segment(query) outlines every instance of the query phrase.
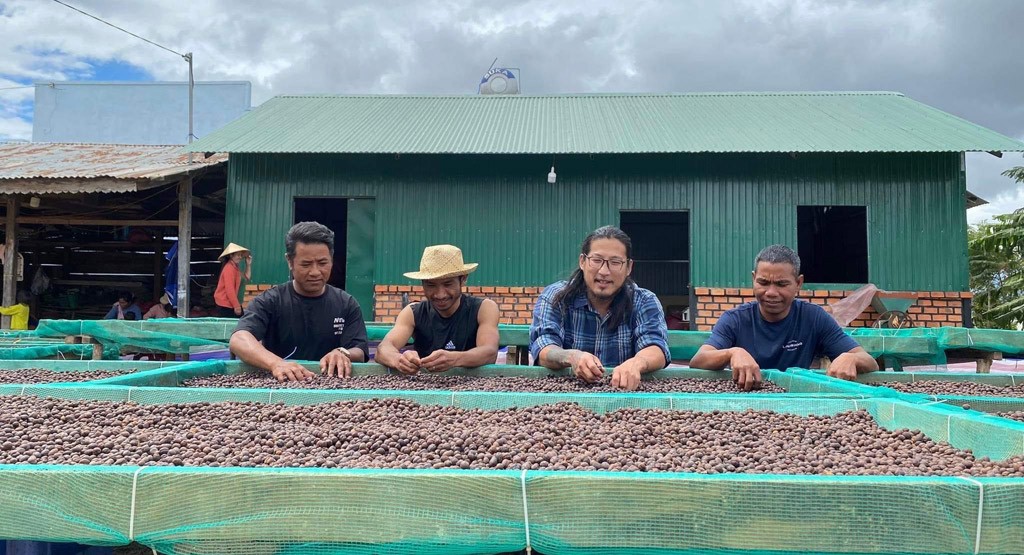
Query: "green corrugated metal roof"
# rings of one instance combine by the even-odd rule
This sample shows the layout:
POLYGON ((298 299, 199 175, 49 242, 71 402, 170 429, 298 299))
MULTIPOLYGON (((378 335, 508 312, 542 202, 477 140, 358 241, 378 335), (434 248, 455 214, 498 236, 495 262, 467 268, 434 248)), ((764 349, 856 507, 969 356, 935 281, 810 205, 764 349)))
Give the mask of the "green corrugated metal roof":
POLYGON ((279 96, 190 146, 191 151, 242 153, 343 153, 518 154, 720 152, 917 152, 1024 151, 1023 143, 893 92, 823 92, 817 93, 608 94, 544 96, 279 96))

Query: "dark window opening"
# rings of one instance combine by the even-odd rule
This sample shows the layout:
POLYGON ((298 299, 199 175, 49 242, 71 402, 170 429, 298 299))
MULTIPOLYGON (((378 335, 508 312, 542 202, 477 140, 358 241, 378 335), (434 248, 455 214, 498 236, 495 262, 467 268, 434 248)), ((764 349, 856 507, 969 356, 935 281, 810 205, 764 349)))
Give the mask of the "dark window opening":
POLYGON ((868 282, 867 209, 862 206, 798 206, 798 250, 805 282, 818 283, 863 284, 868 282))
POLYGON ((690 268, 689 263, 690 243, 689 214, 685 211, 621 211, 620 216, 620 228, 630 237, 632 244, 633 271, 631 275, 638 285, 655 293, 662 303, 670 329, 688 329, 690 316, 690 268))
POLYGON ((305 221, 315 221, 326 226, 335 233, 335 240, 332 272, 328 284, 345 290, 346 276, 347 216, 348 198, 295 198, 294 203, 294 223, 305 221))

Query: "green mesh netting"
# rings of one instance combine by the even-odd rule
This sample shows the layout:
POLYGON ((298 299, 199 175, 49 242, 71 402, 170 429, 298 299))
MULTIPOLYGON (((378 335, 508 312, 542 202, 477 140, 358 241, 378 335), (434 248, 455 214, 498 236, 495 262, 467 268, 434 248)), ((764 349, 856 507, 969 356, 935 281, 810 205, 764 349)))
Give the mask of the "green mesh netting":
POLYGON ((913 402, 924 403, 940 402, 962 408, 966 405, 975 410, 990 413, 997 413, 1024 410, 1024 398, 987 396, 941 395, 933 395, 921 393, 905 393, 884 386, 883 384, 897 382, 908 383, 918 381, 964 381, 1009 386, 1024 383, 1024 376, 1011 374, 992 374, 941 372, 876 372, 859 375, 856 383, 846 382, 825 376, 823 371, 797 371, 798 374, 814 376, 826 382, 821 390, 834 393, 851 392, 859 392, 867 396, 897 398, 913 402), (861 389, 868 386, 870 390, 861 389))
MULTIPOLYGON (((93 346, 88 344, 53 344, 22 347, 0 347, 0 360, 31 360, 42 359, 75 360, 91 359, 93 355, 93 346)), ((103 358, 109 360, 117 359, 119 352, 116 348, 103 347, 103 358)))
POLYGON ((75 320, 41 320, 36 331, 43 335, 60 337, 85 335, 91 337, 106 347, 146 349, 157 352, 183 354, 189 353, 191 348, 215 345, 227 347, 226 340, 217 340, 194 335, 202 325, 202 333, 209 335, 216 335, 218 330, 225 326, 224 322, 192 324, 192 320, 182 320, 172 323, 172 319, 149 321, 102 320, 89 321, 75 320))
MULTIPOLYGON (((113 545, 135 540, 164 552, 177 554, 294 553, 495 553, 530 547, 544 553, 1015 553, 1024 546, 1024 479, 733 475, 528 471, 129 468, 0 466, 0 536, 113 545)), ((864 408, 885 428, 918 428, 933 438, 995 458, 1024 454, 1024 425, 941 405, 923 406, 897 400, 723 395, 674 395, 671 408, 706 410, 768 409, 799 414, 828 414, 864 408)), ((147 390, 124 386, 40 386, 27 394, 107 399, 147 390)), ((318 402, 349 397, 350 392, 280 391, 280 395, 309 395, 318 402)), ((483 407, 507 403, 466 394, 459 403, 483 407)), ((433 393, 407 392, 421 402, 435 402, 433 393)), ((222 396, 223 390, 196 390, 208 400, 222 396)), ((620 396, 620 406, 634 406, 630 395, 620 396)), ((665 400, 649 394, 651 403, 664 407, 665 400)), ((250 400, 259 400, 260 392, 250 391, 250 400)))

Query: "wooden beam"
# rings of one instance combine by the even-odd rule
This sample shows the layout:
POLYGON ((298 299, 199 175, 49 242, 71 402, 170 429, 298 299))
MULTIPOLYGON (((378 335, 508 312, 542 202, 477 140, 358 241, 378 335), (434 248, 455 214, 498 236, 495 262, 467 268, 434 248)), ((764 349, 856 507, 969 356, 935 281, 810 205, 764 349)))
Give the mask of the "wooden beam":
MULTIPOLYGON (((18 224, 61 225, 83 225, 116 227, 135 226, 166 227, 175 227, 180 223, 176 220, 129 220, 107 219, 85 218, 62 216, 22 216, 18 218, 18 224)), ((0 219, 6 223, 8 220, 7 216, 0 219)), ((10 214, 10 207, 8 207, 8 214, 10 214)))
POLYGON ((190 310, 190 273, 191 251, 192 221, 192 180, 190 176, 179 183, 178 194, 178 240, 177 259, 178 269, 177 282, 178 286, 177 295, 177 315, 181 318, 188 318, 190 310))
MULTIPOLYGON (((6 199, 7 218, 5 222, 5 249, 3 263, 3 288, 2 300, 4 306, 10 306, 15 304, 17 279, 17 231, 19 203, 19 197, 10 194, 6 199)), ((11 316, 3 316, 0 326, 4 329, 11 329, 11 316)))

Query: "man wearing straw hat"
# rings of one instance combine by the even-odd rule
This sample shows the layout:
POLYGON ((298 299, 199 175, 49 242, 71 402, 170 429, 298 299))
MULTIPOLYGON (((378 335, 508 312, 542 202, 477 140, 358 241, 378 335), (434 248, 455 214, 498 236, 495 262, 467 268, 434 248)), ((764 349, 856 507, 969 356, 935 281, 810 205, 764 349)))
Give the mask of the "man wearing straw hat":
POLYGON ((333 267, 334 233, 327 227, 316 222, 299 222, 291 228, 286 237, 286 258, 292 279, 286 283, 272 287, 251 301, 230 338, 230 351, 245 363, 270 371, 278 381, 300 381, 313 378, 313 373, 295 361, 319 361, 320 370, 326 376, 350 377, 353 362, 365 362, 368 350, 366 329, 359 304, 350 294, 327 283, 333 267))
POLYGON ((418 271, 405 273, 406 278, 421 280, 425 301, 406 306, 399 315, 393 328, 382 341, 374 359, 379 363, 409 375, 417 373, 421 368, 431 372, 441 372, 457 367, 470 368, 494 363, 497 357, 499 312, 496 302, 462 293, 468 274, 477 269, 478 263, 465 264, 461 250, 453 245, 436 245, 425 248, 418 271), (414 349, 399 353, 411 337, 414 341, 414 349))
POLYGON ((222 265, 217 287, 214 294, 214 301, 218 308, 218 317, 238 317, 242 315, 242 309, 238 298, 242 276, 240 266, 242 259, 246 261, 245 275, 246 281, 251 280, 252 255, 247 249, 232 242, 223 251, 218 258, 222 265))

